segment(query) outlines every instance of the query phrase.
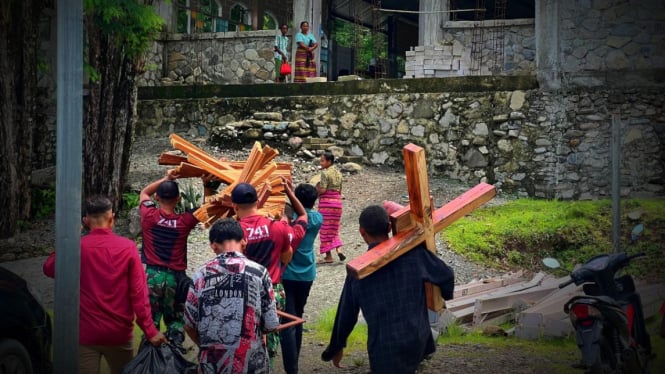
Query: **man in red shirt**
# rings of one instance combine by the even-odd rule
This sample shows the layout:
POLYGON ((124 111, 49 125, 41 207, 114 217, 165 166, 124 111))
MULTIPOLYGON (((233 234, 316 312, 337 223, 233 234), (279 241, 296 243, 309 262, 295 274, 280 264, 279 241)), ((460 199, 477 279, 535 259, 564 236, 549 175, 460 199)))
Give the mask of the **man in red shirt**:
POLYGON ((140 192, 140 211, 143 240, 142 249, 142 260, 146 265, 146 271, 152 317, 156 327, 159 328, 162 317, 166 326, 166 335, 171 342, 180 348, 184 340, 184 304, 188 287, 178 287, 178 283, 190 281, 185 272, 187 268, 187 238, 191 230, 199 223, 191 212, 176 214, 175 209, 180 199, 179 187, 175 181, 179 176, 174 170, 170 170, 165 177, 149 184, 140 192), (150 198, 154 194, 159 206, 150 198), (184 290, 182 295, 176 293, 177 289, 184 290))
MULTIPOLYGON (((293 255, 293 248, 297 248, 304 237, 308 226, 307 212, 295 195, 292 183, 284 179, 283 181, 286 193, 292 203, 294 210, 298 216, 292 227, 285 221, 276 221, 259 214, 257 204, 258 199, 256 190, 251 184, 241 183, 235 186, 231 194, 231 199, 238 218, 244 232, 246 242, 245 255, 249 259, 258 263, 267 269, 271 278, 278 310, 284 310, 284 291, 281 282, 281 275, 283 270, 290 261, 293 255)), ((279 345, 279 333, 271 333, 267 335, 269 353, 271 366, 279 345)))
MULTIPOLYGON (((99 373, 101 355, 105 357, 113 373, 118 373, 133 357, 132 337, 135 317, 138 325, 152 344, 156 346, 166 342, 165 336, 154 326, 150 311, 145 274, 134 242, 113 233, 114 218, 111 201, 107 197, 95 196, 86 200, 84 223, 91 231, 81 239, 79 347, 79 373, 99 373)), ((47 259, 43 266, 44 275, 55 277, 55 251, 47 259)))

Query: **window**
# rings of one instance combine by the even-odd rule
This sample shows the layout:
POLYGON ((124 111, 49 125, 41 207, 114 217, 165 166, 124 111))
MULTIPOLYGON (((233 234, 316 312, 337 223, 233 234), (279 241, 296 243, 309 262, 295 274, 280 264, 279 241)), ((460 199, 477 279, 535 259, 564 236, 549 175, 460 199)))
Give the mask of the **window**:
POLYGON ((185 33, 189 34, 193 33, 210 32, 222 32, 227 31, 228 22, 222 19, 221 7, 217 0, 179 0, 176 2, 177 14, 177 25, 176 29, 178 33, 185 33))
POLYGON ((263 30, 274 30, 278 29, 279 25, 277 23, 276 19, 272 14, 268 12, 264 12, 263 19, 263 30))
POLYGON ((229 31, 246 31, 250 30, 251 22, 251 14, 248 8, 247 8, 241 4, 237 3, 231 7, 229 25, 229 31))

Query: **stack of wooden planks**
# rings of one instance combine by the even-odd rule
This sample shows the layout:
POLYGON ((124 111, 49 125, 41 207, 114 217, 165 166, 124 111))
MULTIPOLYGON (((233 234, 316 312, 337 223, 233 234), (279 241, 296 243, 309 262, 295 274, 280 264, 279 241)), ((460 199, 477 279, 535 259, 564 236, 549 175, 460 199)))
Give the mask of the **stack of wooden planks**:
POLYGON ((201 207, 194 212, 198 220, 208 226, 218 219, 235 215, 231 202, 231 192, 238 183, 250 183, 256 188, 258 197, 258 206, 260 213, 274 217, 279 217, 283 215, 286 199, 282 178, 291 179, 292 164, 288 163, 278 163, 273 160, 280 152, 268 146, 262 147, 259 141, 255 143, 246 161, 231 161, 216 159, 176 134, 170 134, 171 145, 178 150, 184 152, 185 156, 166 152, 161 154, 158 160, 160 165, 174 165, 176 171, 181 178, 194 177, 200 177, 210 174, 226 185, 215 194, 207 197, 201 207))
MULTIPOLYGON (((569 318, 563 311, 563 306, 571 297, 583 294, 581 286, 570 285, 560 290, 558 285, 568 280, 568 276, 557 278, 540 272, 528 278, 521 271, 483 280, 476 280, 464 285, 456 285, 453 300, 446 301, 447 312, 451 319, 466 327, 474 329, 514 322, 514 329, 507 330, 517 337, 532 340, 544 337, 566 337, 574 332, 569 318)), ((665 284, 649 284, 637 282, 635 286, 641 297, 645 319, 655 316, 665 297, 665 284)))

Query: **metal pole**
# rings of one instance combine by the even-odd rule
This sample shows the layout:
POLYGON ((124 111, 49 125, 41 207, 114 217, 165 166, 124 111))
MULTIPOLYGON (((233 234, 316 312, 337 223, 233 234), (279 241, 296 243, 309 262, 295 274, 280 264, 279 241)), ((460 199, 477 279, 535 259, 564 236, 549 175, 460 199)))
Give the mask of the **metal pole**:
POLYGON ((57 106, 56 161, 56 246, 54 328, 54 348, 53 352, 55 373, 74 373, 78 372, 80 260, 81 191, 82 171, 82 123, 83 33, 83 9, 82 0, 57 0, 57 106))
POLYGON ((612 186, 612 240, 614 252, 618 254, 621 250, 620 246, 621 232, 621 217, 620 194, 621 155, 621 122, 617 114, 612 114, 612 132, 610 148, 611 148, 612 186))

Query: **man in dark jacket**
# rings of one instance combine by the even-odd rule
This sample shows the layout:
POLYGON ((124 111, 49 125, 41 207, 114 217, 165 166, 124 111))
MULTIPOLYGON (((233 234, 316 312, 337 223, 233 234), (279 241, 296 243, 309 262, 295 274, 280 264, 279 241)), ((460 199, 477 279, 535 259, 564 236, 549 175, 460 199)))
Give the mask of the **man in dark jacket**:
MULTIPOLYGON (((346 341, 357 321, 360 310, 368 324, 368 340, 367 345, 371 371, 375 373, 396 373, 403 374, 414 373, 422 360, 434 352, 436 346, 431 332, 426 304, 426 295, 424 283, 427 281, 440 286, 444 299, 453 299, 454 275, 452 270, 439 258, 421 245, 409 251, 362 280, 347 275, 340 299, 329 345, 321 356, 324 361, 332 360, 334 365, 339 367, 346 341)), ((381 206, 369 206, 363 210, 359 218, 360 234, 368 245, 370 250, 380 243, 389 239, 390 224, 387 212, 381 206)))

